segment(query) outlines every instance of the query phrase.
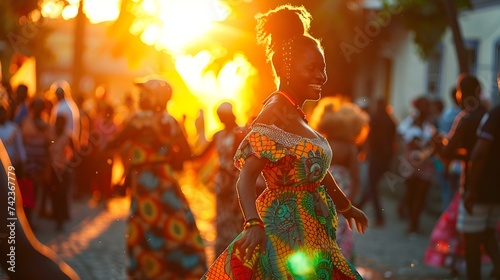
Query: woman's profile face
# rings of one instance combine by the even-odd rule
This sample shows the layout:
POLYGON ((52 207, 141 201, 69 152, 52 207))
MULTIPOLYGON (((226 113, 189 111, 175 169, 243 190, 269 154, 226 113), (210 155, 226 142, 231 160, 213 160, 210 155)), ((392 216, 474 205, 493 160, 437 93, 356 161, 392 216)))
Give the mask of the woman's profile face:
POLYGON ((295 95, 311 100, 318 100, 321 96, 322 86, 326 83, 327 79, 325 59, 323 54, 317 45, 312 43, 298 49, 292 59, 289 86, 290 90, 294 92, 295 95))

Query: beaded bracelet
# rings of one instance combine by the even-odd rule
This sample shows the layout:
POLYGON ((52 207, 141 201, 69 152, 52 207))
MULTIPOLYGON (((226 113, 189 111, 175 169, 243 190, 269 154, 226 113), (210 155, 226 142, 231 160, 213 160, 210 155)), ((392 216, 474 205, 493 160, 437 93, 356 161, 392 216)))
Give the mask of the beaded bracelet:
POLYGON ((343 209, 337 209, 337 213, 338 212, 342 214, 345 214, 349 212, 352 208, 353 205, 352 204, 350 200, 349 203, 347 207, 343 209))
POLYGON ((265 226, 262 220, 258 219, 251 219, 246 221, 243 226, 244 230, 245 230, 251 227, 256 225, 261 227, 264 228, 265 228, 265 226))

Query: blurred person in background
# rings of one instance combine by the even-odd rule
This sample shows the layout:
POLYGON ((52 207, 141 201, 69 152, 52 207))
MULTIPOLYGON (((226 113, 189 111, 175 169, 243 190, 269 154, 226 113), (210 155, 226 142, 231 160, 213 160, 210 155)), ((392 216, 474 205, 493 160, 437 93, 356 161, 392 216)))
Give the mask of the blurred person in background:
POLYGON ((114 111, 113 107, 107 103, 97 107, 95 116, 92 120, 91 128, 92 134, 99 135, 99 141, 92 141, 92 153, 91 158, 93 163, 91 168, 92 170, 92 176, 91 185, 93 193, 94 202, 106 204, 113 195, 112 176, 114 157, 113 151, 105 148, 108 142, 112 140, 115 133, 117 133, 117 127, 113 119, 114 111))
MULTIPOLYGON (((214 134, 212 139, 206 147, 203 152, 193 159, 203 157, 208 154, 211 150, 215 149, 218 157, 218 166, 215 184, 216 208, 216 215, 215 219, 217 236, 215 246, 215 254, 219 256, 230 243, 241 231, 241 226, 244 221, 238 202, 236 191, 236 183, 239 175, 239 171, 234 165, 233 158, 240 143, 248 132, 246 127, 242 127, 237 124, 232 104, 228 102, 222 102, 217 109, 217 115, 224 128, 214 134)), ((205 139, 203 114, 196 121, 198 132, 203 139, 205 139)))
POLYGON ((397 148, 396 139, 396 122, 390 114, 390 109, 385 99, 381 98, 377 100, 375 111, 369 116, 369 132, 366 145, 367 147, 368 175, 368 187, 361 195, 357 206, 361 209, 369 202, 373 203, 373 208, 375 215, 375 226, 383 226, 385 222, 383 211, 383 207, 380 201, 379 184, 385 173, 390 169, 390 165, 392 161, 397 148))
POLYGON ((70 204, 71 182, 71 177, 72 167, 70 163, 73 158, 75 150, 73 144, 72 136, 68 133, 66 124, 67 120, 65 116, 61 114, 56 117, 55 123, 50 135, 51 143, 49 147, 50 161, 52 170, 51 185, 50 185, 52 197, 52 217, 56 223, 56 231, 62 231, 63 229, 64 222, 70 219, 70 204))
POLYGON ((72 197, 73 199, 78 200, 91 195, 91 180, 95 174, 92 172, 93 160, 91 155, 94 150, 96 150, 95 144, 90 142, 91 130, 91 119, 88 113, 83 106, 86 100, 83 94, 80 94, 75 97, 75 104, 78 106, 80 126, 78 150, 76 152, 80 161, 78 165, 74 167, 74 172, 75 188, 72 197))
MULTIPOLYGON (((442 209, 445 210, 453 199, 460 186, 460 179, 462 170, 461 161, 459 160, 445 160, 440 158, 444 166, 443 171, 438 180, 441 191, 442 209)), ((450 91, 450 98, 452 102, 451 106, 446 107, 438 119, 437 128, 439 132, 447 137, 452 129, 455 118, 459 114, 461 110, 459 102, 457 98, 457 91, 455 86, 450 91)))
MULTIPOLYGON (((363 145, 365 140, 368 129, 369 116, 356 105, 352 103, 345 103, 334 109, 335 103, 331 101, 332 97, 325 97, 319 103, 315 110, 320 110, 321 118, 317 125, 311 124, 312 127, 325 136, 328 141, 334 155, 330 164, 329 170, 340 188, 350 200, 354 201, 354 199, 358 193, 360 178, 358 156, 358 147, 363 145)), ((339 219, 336 235, 337 244, 346 258, 352 262, 354 261, 354 249, 353 232, 349 227, 346 219, 339 219)))
MULTIPOLYGON (((0 98, 3 103, 4 106, 6 106, 11 109, 11 108, 15 108, 16 104, 15 96, 12 86, 9 81, 2 81, 2 85, 0 87, 0 98)), ((8 112, 7 119, 12 121, 13 120, 14 110, 8 110, 8 112)))
MULTIPOLYGON (((21 131, 23 138, 23 143, 26 151, 27 159, 25 166, 25 170, 28 178, 32 181, 36 194, 36 200, 40 202, 39 211, 45 216, 47 212, 46 208, 50 202, 50 192, 49 185, 51 169, 49 151, 50 139, 50 128, 48 124, 43 118, 43 113, 45 109, 45 103, 42 99, 37 97, 32 100, 29 107, 29 115, 21 122, 21 131)), ((26 213, 28 218, 30 214, 26 213)))
POLYGON ((27 117, 29 113, 28 94, 28 87, 23 84, 19 84, 16 89, 15 104, 15 108, 13 108, 13 120, 16 124, 21 125, 22 121, 27 117))
POLYGON ((176 119, 166 112, 166 106, 172 95, 172 89, 169 83, 162 77, 156 75, 138 79, 135 82, 140 91, 139 104, 140 110, 124 124, 122 128, 108 144, 106 149, 119 148, 127 144, 128 154, 127 158, 129 169, 126 173, 130 178, 131 192, 131 204, 130 215, 127 222, 126 242, 127 256, 127 272, 129 279, 199 279, 206 270, 206 261, 203 242, 192 213, 175 175, 175 170, 181 170, 184 162, 191 157, 190 147, 176 119))
POLYGON ((420 227, 420 217, 426 200, 427 194, 435 172, 432 157, 435 151, 433 146, 434 138, 437 134, 434 125, 429 121, 430 113, 430 99, 426 96, 420 96, 413 101, 412 104, 416 111, 414 116, 409 116, 398 125, 397 131, 401 135, 403 142, 403 155, 405 168, 400 168, 400 175, 405 178, 405 191, 400 201, 399 209, 400 215, 407 214, 409 219, 408 224, 407 233, 412 234, 418 234, 420 227))
POLYGON ((50 88, 50 91, 55 94, 56 101, 51 111, 49 124, 53 127, 58 116, 64 116, 66 120, 66 130, 72 138, 74 148, 78 150, 80 135, 80 121, 79 108, 73 100, 71 96, 70 85, 65 81, 61 80, 53 83, 50 88))
MULTIPOLYGON (((481 265, 480 260, 481 244, 493 263, 493 269, 489 277, 495 279, 500 279, 500 254, 498 233, 497 230, 500 230, 500 192, 499 183, 500 157, 500 105, 498 105, 483 117, 477 133, 478 139, 471 153, 469 180, 464 197, 463 206, 467 212, 464 216, 464 220, 468 220, 473 221, 475 229, 473 234, 478 236, 478 240, 473 240, 471 244, 466 243, 466 249, 469 251, 467 260, 469 280, 473 277, 480 277, 481 265)), ((473 231, 469 228, 468 232, 473 231)))
MULTIPOLYGON (((458 207, 461 195, 458 189, 460 185, 460 178, 462 171, 462 162, 459 160, 449 160, 438 155, 439 160, 443 162, 443 167, 442 174, 437 174, 438 178, 438 185, 441 191, 442 206, 444 209, 433 229, 425 252, 424 261, 426 265, 438 267, 442 267, 450 269, 450 276, 454 277, 458 276, 460 270, 465 264, 463 243, 461 235, 456 228, 456 224, 458 213, 458 207)), ((443 113, 438 117, 437 128, 440 134, 447 136, 452 129, 454 120, 461 110, 457 94, 456 86, 450 90, 450 96, 453 102, 451 105, 444 109, 443 113)))
MULTIPOLYGON (((462 161, 462 174, 460 190, 462 196, 458 206, 457 230, 463 234, 464 239, 467 276, 468 279, 480 279, 480 254, 478 254, 478 248, 484 237, 482 234, 483 228, 478 228, 478 223, 474 216, 469 213, 464 206, 463 194, 467 193, 469 184, 469 169, 471 153, 477 140, 476 132, 486 111, 480 99, 481 87, 479 80, 474 76, 467 74, 461 74, 457 79, 456 85, 457 91, 457 99, 462 109, 455 119, 453 126, 446 139, 437 146, 440 156, 446 160, 458 159, 462 161)), ((483 196, 481 199, 488 199, 483 196)))
POLYGON ((0 102, 0 140, 2 140, 6 150, 8 154, 12 164, 15 168, 17 177, 21 178, 25 176, 24 167, 27 159, 26 152, 24 147, 22 135, 20 127, 14 122, 7 119, 9 112, 9 105, 4 102, 0 102))

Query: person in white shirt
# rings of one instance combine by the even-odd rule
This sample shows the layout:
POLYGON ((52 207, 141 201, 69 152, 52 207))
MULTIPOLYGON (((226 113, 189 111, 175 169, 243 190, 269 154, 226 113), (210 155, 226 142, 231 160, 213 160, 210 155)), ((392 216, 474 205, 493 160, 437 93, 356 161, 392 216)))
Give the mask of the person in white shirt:
POLYGON ((65 117, 66 121, 66 131, 71 135, 73 143, 73 147, 76 149, 78 147, 79 141, 78 142, 80 131, 80 116, 78 108, 76 104, 71 97, 70 89, 69 84, 65 81, 57 81, 52 84, 51 89, 55 94, 58 101, 52 109, 50 120, 50 125, 54 127, 57 116, 61 115, 65 117))
POLYGON ((406 209, 409 219, 409 224, 407 232, 411 234, 418 233, 419 229, 419 220, 431 182, 434 172, 434 168, 431 155, 433 155, 432 143, 433 139, 436 134, 436 128, 428 121, 430 102, 427 97, 423 96, 413 100, 413 105, 417 111, 415 116, 411 116, 402 121, 399 125, 397 130, 403 140, 404 148, 403 156, 404 160, 398 170, 401 176, 405 178, 406 191, 399 205, 400 216, 406 209))

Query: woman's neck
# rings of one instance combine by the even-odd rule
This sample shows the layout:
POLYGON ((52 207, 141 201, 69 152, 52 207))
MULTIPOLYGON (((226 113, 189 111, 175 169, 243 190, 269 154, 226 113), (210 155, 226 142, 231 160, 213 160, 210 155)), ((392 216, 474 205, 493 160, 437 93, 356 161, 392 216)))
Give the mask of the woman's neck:
POLYGON ((284 102, 288 103, 288 106, 290 106, 294 108, 299 114, 302 119, 307 123, 308 122, 307 117, 305 113, 302 108, 302 103, 297 102, 289 93, 285 91, 280 90, 272 94, 275 95, 280 95, 283 99, 287 100, 284 102))
POLYGON ((305 99, 301 97, 288 87, 286 86, 280 86, 278 90, 285 93, 294 100, 295 103, 301 107, 302 107, 306 100, 305 99))

